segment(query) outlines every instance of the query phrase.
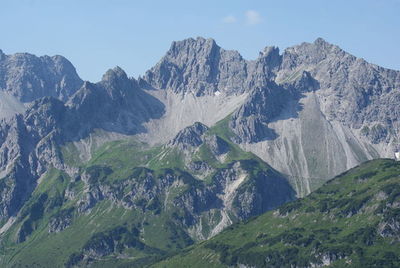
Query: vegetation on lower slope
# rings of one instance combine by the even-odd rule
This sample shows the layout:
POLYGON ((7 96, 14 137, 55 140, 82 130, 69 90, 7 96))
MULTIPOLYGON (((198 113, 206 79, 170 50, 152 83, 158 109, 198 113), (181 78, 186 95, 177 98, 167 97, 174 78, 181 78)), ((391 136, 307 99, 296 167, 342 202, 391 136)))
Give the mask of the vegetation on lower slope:
POLYGON ((77 156, 79 150, 71 142, 63 151, 63 156, 72 167, 78 171, 72 176, 54 168, 43 177, 10 228, 0 236, 0 265, 8 267, 72 267, 79 266, 104 267, 140 267, 154 262, 163 256, 177 252, 197 241, 205 239, 220 231, 231 223, 257 215, 295 198, 295 194, 286 179, 264 162, 252 154, 243 151, 229 140, 223 130, 216 127, 209 130, 205 135, 205 140, 217 133, 227 147, 223 154, 217 156, 206 142, 188 153, 168 145, 150 148, 131 139, 106 143, 95 150, 90 160, 82 163, 77 156), (205 171, 192 166, 205 167, 205 171))
POLYGON ((367 162, 342 174, 326 183, 318 190, 306 197, 286 204, 274 211, 268 212, 245 223, 239 223, 231 226, 214 238, 184 250, 178 254, 154 265, 154 267, 236 267, 240 265, 244 267, 317 267, 327 265, 333 267, 400 267, 400 163, 387 159, 380 159, 367 162))

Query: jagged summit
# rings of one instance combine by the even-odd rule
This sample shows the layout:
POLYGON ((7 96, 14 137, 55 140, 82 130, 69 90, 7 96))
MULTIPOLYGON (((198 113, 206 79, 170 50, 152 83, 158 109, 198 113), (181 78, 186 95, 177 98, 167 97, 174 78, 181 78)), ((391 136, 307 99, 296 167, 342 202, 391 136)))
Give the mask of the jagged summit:
POLYGON ((322 46, 320 45, 332 45, 331 43, 327 42, 324 38, 320 37, 318 37, 314 42, 314 44, 322 46))
POLYGON ((123 96, 127 94, 130 94, 126 91, 131 91, 136 89, 137 88, 137 84, 136 80, 128 78, 128 77, 124 70, 118 66, 116 68, 110 69, 104 74, 100 83, 99 84, 103 86, 103 87, 108 93, 111 97, 115 98, 118 96, 123 96))
POLYGON ((354 57, 347 53, 337 46, 327 42, 321 38, 317 38, 313 43, 309 43, 305 42, 288 48, 283 52, 283 59, 282 68, 294 68, 300 64, 307 65, 315 65, 319 63, 328 58, 333 58, 354 57))
POLYGON ((77 91, 81 86, 83 82, 78 75, 73 65, 65 58, 61 56, 44 56, 38 57, 28 53, 18 53, 11 55, 7 55, 0 53, 0 80, 0 89, 12 95, 22 102, 30 102, 45 96, 52 96, 65 101, 77 91))
POLYGON ((189 147, 196 147, 202 144, 203 143, 202 136, 203 136, 205 132, 207 132, 209 128, 205 125, 199 122, 195 122, 194 124, 185 128, 178 133, 168 144, 168 145, 172 146, 176 146, 182 149, 186 149, 189 147))
POLYGON ((275 46, 267 46, 259 53, 260 55, 260 57, 264 57, 274 54, 272 55, 278 54, 279 56, 279 48, 275 46))
POLYGON ((117 66, 113 68, 106 71, 106 72, 102 77, 102 81, 106 82, 107 81, 112 81, 118 79, 128 79, 126 72, 121 68, 121 67, 117 66))
POLYGON ((220 48, 213 39, 207 39, 199 37, 196 39, 191 38, 176 42, 173 42, 170 49, 158 64, 145 73, 144 80, 154 88, 163 89, 172 89, 174 92, 186 94, 191 93, 197 96, 211 95, 218 91, 223 92, 236 92, 244 90, 242 86, 246 77, 246 62, 237 51, 228 51, 220 48), (235 73, 235 77, 230 76, 235 73))
POLYGON ((302 64, 315 65, 335 53, 342 57, 348 55, 338 47, 329 43, 321 38, 316 39, 314 43, 304 43, 288 48, 281 54, 278 47, 272 46, 266 46, 255 61, 247 61, 236 51, 223 49, 216 44, 215 40, 199 37, 186 39, 181 41, 174 41, 165 56, 152 68, 144 75, 143 80, 148 85, 157 89, 171 90, 176 93, 184 94, 192 94, 196 96, 213 95, 220 92, 227 94, 240 94, 246 91, 251 91, 251 87, 262 87, 278 75, 279 70, 294 69, 302 64))
POLYGON ((209 38, 197 37, 196 39, 192 38, 188 38, 180 41, 173 41, 170 48, 167 52, 166 54, 167 56, 176 57, 180 53, 182 49, 194 49, 207 51, 211 51, 214 49, 220 49, 220 48, 216 43, 215 39, 209 38))

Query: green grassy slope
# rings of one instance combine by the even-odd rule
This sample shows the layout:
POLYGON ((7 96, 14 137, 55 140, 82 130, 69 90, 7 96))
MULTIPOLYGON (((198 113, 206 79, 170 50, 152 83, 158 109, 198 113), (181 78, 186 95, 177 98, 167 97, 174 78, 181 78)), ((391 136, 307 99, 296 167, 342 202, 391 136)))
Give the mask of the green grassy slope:
POLYGON ((235 224, 215 237, 209 240, 188 248, 178 254, 154 265, 154 267, 236 267, 240 264, 248 265, 243 267, 304 267, 328 265, 332 267, 400 267, 400 163, 387 159, 380 159, 367 162, 342 174, 326 183, 318 190, 306 197, 286 204, 274 211, 268 212, 245 223, 235 224))
MULTIPOLYGON (((60 170, 51 169, 41 181, 9 230, 0 236, 0 267, 71 267, 75 265, 97 267, 141 267, 157 260, 166 254, 172 254, 196 242, 188 233, 182 222, 192 220, 180 206, 177 200, 188 200, 184 196, 189 192, 201 191, 206 187, 213 189, 216 177, 220 172, 232 168, 233 163, 238 163, 249 174, 239 190, 244 192, 260 183, 259 173, 267 173, 274 178, 282 176, 253 154, 245 152, 229 140, 230 133, 225 121, 221 121, 205 135, 219 135, 228 145, 229 149, 224 160, 218 160, 204 143, 190 157, 189 161, 202 161, 211 167, 212 171, 206 178, 199 179, 195 173, 187 168, 185 156, 179 151, 169 146, 149 147, 132 139, 109 142, 97 148, 88 162, 81 162, 77 156, 79 150, 71 143, 63 147, 63 155, 66 162, 79 170, 78 175, 72 178, 60 170), (89 193, 99 199, 88 209, 82 210, 82 202, 91 203, 89 193), (179 182, 168 188, 168 192, 162 191, 163 185, 172 177, 179 182), (100 188, 110 189, 111 197, 99 197, 100 188), (122 206, 120 200, 131 204, 129 208, 122 206), (61 225, 53 224, 61 219, 61 225), (155 185, 161 190, 157 193, 155 185)), ((217 222, 222 218, 218 210, 210 211, 199 211, 203 221, 217 222)), ((202 231, 206 237, 213 226, 205 226, 202 231)))

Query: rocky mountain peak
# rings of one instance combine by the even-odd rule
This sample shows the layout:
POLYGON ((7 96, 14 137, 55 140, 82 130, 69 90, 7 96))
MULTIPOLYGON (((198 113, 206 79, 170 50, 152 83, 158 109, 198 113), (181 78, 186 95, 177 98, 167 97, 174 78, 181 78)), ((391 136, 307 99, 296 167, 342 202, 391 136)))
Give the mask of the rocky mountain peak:
POLYGON ((321 37, 318 37, 313 43, 318 46, 332 46, 332 44, 331 44, 321 37))
POLYGON ((248 75, 249 75, 248 80, 247 86, 250 88, 259 87, 263 87, 267 84, 269 80, 273 79, 275 77, 276 73, 280 67, 282 61, 282 57, 279 53, 279 48, 272 46, 266 46, 264 50, 259 53, 259 57, 254 61, 250 61, 248 75))
POLYGON ((152 68, 145 74, 144 79, 151 86, 158 89, 169 89, 176 93, 186 94, 191 93, 197 96, 208 95, 213 95, 216 91, 225 92, 237 92, 243 90, 243 84, 246 79, 246 62, 237 51, 227 51, 220 48, 213 39, 206 39, 199 36, 196 40, 192 38, 181 41, 173 42, 170 49, 157 65, 152 68))
POLYGON ((168 144, 170 146, 176 146, 182 149, 186 149, 190 147, 197 147, 203 143, 203 141, 202 137, 206 131, 208 131, 209 128, 205 125, 199 122, 195 122, 194 124, 185 128, 178 133, 168 144))
POLYGON ((331 58, 342 58, 348 54, 341 49, 337 46, 330 43, 321 38, 317 38, 313 43, 309 43, 305 42, 295 46, 287 48, 284 52, 283 55, 282 69, 292 69, 297 67, 300 65, 315 65, 319 63, 324 60, 331 58))
POLYGON ((128 77, 124 70, 118 66, 116 68, 110 69, 104 74, 100 83, 102 86, 113 99, 124 97, 125 95, 131 93, 127 91, 132 91, 137 85, 136 80, 130 79, 128 77))
POLYGON ((278 56, 279 56, 279 48, 275 46, 267 46, 259 53, 259 57, 263 57, 266 58, 270 57, 274 58, 278 56))
POLYGON ((209 55, 211 54, 213 50, 219 50, 220 48, 216 43, 214 39, 210 38, 207 39, 202 37, 197 37, 196 39, 192 38, 190 38, 180 41, 173 41, 169 50, 166 55, 166 57, 178 58, 182 56, 182 53, 192 54, 193 53, 199 53, 205 55, 209 55))
POLYGON ((123 69, 118 66, 108 70, 107 71, 103 76, 102 78, 102 82, 110 82, 118 80, 126 80, 128 79, 127 75, 123 69))
POLYGON ((89 82, 85 82, 83 87, 72 96, 68 102, 68 106, 72 109, 79 120, 89 131, 94 128, 100 128, 104 130, 127 134, 131 134, 140 132, 144 130, 141 124, 147 121, 151 118, 159 118, 164 111, 164 107, 162 103, 138 87, 137 81, 128 78, 125 72, 119 67, 116 67, 107 71, 100 82, 93 84, 89 82))
POLYGON ((321 37, 319 37, 315 39, 314 42, 310 43, 303 43, 299 45, 310 45, 315 47, 321 50, 324 50, 329 51, 333 49, 340 49, 338 46, 327 41, 323 38, 321 37))
POLYGON ((41 56, 42 60, 45 59, 45 63, 46 62, 49 64, 54 63, 54 68, 56 72, 61 73, 66 73, 64 74, 72 73, 76 73, 76 70, 72 63, 67 59, 64 57, 60 55, 57 55, 53 56, 41 56))
POLYGON ((11 55, 7 55, 0 53, 0 84, 0 88, 14 96, 19 100, 23 102, 30 102, 45 96, 52 96, 65 101, 81 87, 83 81, 81 80, 72 64, 68 60, 61 56, 55 56, 51 57, 47 56, 38 57, 34 55, 26 53, 18 53, 11 55))

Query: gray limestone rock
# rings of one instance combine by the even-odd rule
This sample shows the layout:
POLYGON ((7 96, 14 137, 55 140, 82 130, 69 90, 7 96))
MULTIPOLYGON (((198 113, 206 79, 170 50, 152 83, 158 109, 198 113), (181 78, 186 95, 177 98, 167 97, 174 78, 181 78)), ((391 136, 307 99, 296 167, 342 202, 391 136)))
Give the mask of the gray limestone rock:
MULTIPOLYGON (((383 68, 366 62, 321 39, 288 48, 280 55, 278 47, 266 47, 254 61, 245 61, 238 52, 223 50, 212 39, 196 38, 173 43, 166 55, 138 81, 130 77, 119 67, 108 70, 99 83, 82 82, 69 62, 61 57, 38 57, 28 54, 6 55, 0 51, 0 89, 20 102, 34 102, 27 107, 19 106, 9 110, 19 114, 0 121, 0 220, 5 222, 9 217, 17 214, 36 186, 40 177, 52 166, 62 170, 67 170, 60 148, 67 142, 79 142, 98 129, 108 133, 145 136, 152 130, 147 125, 154 121, 172 130, 167 140, 177 134, 168 144, 190 155, 205 143, 216 159, 230 150, 226 141, 215 135, 205 135, 210 128, 199 122, 178 132, 163 122, 165 118, 176 116, 172 122, 183 120, 183 127, 196 121, 193 117, 200 113, 203 118, 212 117, 209 110, 201 108, 213 106, 213 114, 225 108, 217 98, 228 99, 233 112, 229 119, 229 128, 234 134, 232 139, 243 148, 254 153, 280 171, 290 176, 299 194, 308 193, 323 181, 367 159, 390 156, 399 141, 400 119, 400 72, 383 68), (177 105, 166 106, 168 100, 177 105), (208 105, 197 105, 197 100, 208 105)), ((215 208, 222 209, 221 222, 209 235, 215 234, 230 223, 229 214, 242 219, 258 214, 292 198, 292 194, 278 174, 259 174, 257 183, 246 183, 244 163, 237 163, 213 174, 216 182, 204 188, 189 187, 184 195, 173 201, 185 210, 182 222, 188 229, 199 224, 199 215, 205 211, 211 215, 215 208)), ((156 183, 149 170, 139 183, 132 180, 116 185, 94 185, 93 181, 96 176, 81 176, 87 188, 77 207, 79 213, 87 212, 99 201, 108 199, 126 208, 148 209, 141 200, 151 201, 180 182, 178 176, 167 175, 156 183), (127 195, 122 201, 117 194, 127 195), (123 192, 129 187, 133 190, 123 192)), ((202 161, 185 163, 190 171, 211 174, 212 168, 202 161)), ((66 228, 72 219, 63 217, 51 220, 49 231, 56 232, 66 228)), ((30 233, 27 225, 19 231, 21 242, 30 233)), ((197 179, 184 177, 194 185, 197 179)), ((66 198, 76 198, 72 192, 66 198)))
POLYGON ((203 138, 202 137, 203 135, 209 128, 205 125, 199 122, 197 122, 192 125, 184 129, 177 134, 176 137, 169 142, 168 145, 173 146, 175 146, 183 150, 191 148, 200 146, 203 142, 203 138))
POLYGON ((170 49, 160 62, 145 74, 144 79, 148 84, 155 88, 162 89, 168 89, 185 94, 192 93, 197 96, 208 95, 212 94, 218 91, 221 92, 235 93, 244 91, 244 85, 247 75, 247 63, 237 51, 227 51, 220 48, 213 39, 206 39, 199 37, 195 39, 192 38, 177 42, 173 42, 170 49))
POLYGON ((229 125, 233 131, 237 135, 236 142, 245 142, 252 143, 270 139, 274 139, 276 135, 273 130, 268 127, 268 124, 274 120, 281 112, 291 97, 291 95, 289 91, 278 85, 273 82, 270 82, 262 88, 255 88, 251 93, 242 106, 231 116, 231 120, 229 125))
POLYGON ((213 154, 217 156, 220 155, 224 154, 228 152, 230 148, 229 149, 229 144, 224 140, 218 136, 216 135, 212 135, 205 138, 205 142, 208 146, 213 154))
POLYGON ((71 111, 76 117, 76 121, 82 125, 80 131, 86 128, 87 132, 95 128, 99 128, 110 131, 126 134, 134 134, 145 131, 141 124, 153 118, 160 118, 164 112, 164 105, 155 98, 148 94, 139 87, 136 80, 128 78, 125 72, 121 68, 117 67, 107 71, 103 77, 101 82, 94 84, 87 82, 71 97, 67 104, 71 111))
POLYGON ((7 92, 16 97, 22 102, 30 102, 42 97, 49 96, 55 97, 63 101, 65 101, 81 87, 82 81, 79 77, 73 65, 68 60, 61 56, 55 56, 51 57, 47 56, 37 57, 27 53, 19 53, 11 55, 6 55, 0 51, 0 90, 7 92))

